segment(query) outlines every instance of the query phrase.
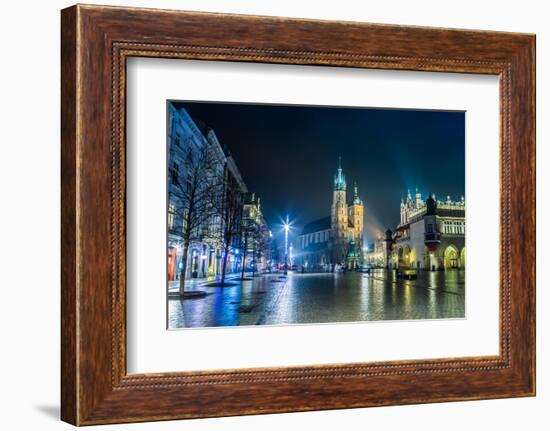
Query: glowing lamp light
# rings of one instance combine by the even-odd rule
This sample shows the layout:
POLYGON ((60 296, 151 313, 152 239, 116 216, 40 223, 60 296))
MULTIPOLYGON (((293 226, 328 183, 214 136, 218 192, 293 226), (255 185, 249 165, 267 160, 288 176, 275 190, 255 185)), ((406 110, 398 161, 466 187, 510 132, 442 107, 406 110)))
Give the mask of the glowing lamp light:
POLYGON ((285 258, 284 266, 284 270, 285 274, 287 273, 288 257, 288 245, 289 247, 288 239, 289 231, 291 227, 288 216, 287 214, 285 221, 283 222, 284 236, 284 246, 285 254, 284 258, 285 258))

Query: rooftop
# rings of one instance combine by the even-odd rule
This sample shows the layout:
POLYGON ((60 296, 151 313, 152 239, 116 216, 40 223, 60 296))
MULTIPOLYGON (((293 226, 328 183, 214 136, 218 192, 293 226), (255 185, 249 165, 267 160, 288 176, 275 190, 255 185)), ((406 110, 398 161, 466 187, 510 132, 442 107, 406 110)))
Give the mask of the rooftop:
POLYGON ((300 235, 304 235, 316 232, 327 230, 331 229, 331 217, 329 216, 308 223, 304 226, 300 235))

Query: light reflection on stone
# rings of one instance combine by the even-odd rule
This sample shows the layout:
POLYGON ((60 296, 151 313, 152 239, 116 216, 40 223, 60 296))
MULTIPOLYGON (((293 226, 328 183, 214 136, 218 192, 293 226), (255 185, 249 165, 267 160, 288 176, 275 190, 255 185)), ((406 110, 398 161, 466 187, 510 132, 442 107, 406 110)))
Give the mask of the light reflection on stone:
POLYGON ((370 274, 359 273, 289 274, 286 278, 281 275, 270 275, 242 281, 230 280, 237 285, 222 288, 191 285, 189 290, 203 290, 207 292, 207 297, 195 299, 170 299, 168 306, 168 321, 170 329, 197 327, 239 326, 260 325, 277 325, 390 320, 464 318, 464 271, 419 272, 416 280, 397 279, 394 272, 377 269, 370 274))

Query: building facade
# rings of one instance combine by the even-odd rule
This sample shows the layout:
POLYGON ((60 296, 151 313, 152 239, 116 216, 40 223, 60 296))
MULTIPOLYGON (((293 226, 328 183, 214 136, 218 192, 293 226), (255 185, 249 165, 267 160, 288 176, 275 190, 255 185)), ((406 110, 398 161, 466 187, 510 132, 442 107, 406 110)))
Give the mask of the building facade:
POLYGON ((464 269, 466 265, 465 234, 465 199, 453 200, 449 196, 443 201, 437 200, 434 195, 430 196, 424 201, 418 189, 413 197, 409 191, 406 198, 400 202, 400 222, 393 233, 391 230, 386 231, 385 235, 377 239, 374 253, 369 253, 366 257, 369 262, 388 268, 438 270, 464 269))
POLYGON ((334 178, 330 216, 324 217, 306 224, 298 238, 298 252, 295 258, 296 263, 306 270, 334 270, 336 265, 350 269, 354 269, 361 265, 363 261, 362 249, 363 245, 364 219, 364 205, 359 196, 357 187, 355 184, 351 201, 348 201, 346 179, 340 162, 334 178))
POLYGON ((309 223, 304 226, 297 240, 298 253, 294 257, 294 262, 305 271, 319 272, 331 270, 331 250, 329 243, 333 237, 331 221, 331 217, 328 216, 321 219, 316 220, 309 223))
POLYGON ((185 109, 168 104, 168 131, 167 142, 169 155, 167 187, 168 195, 167 222, 168 281, 176 281, 180 279, 184 268, 185 279, 215 277, 221 274, 223 261, 227 253, 226 274, 239 272, 242 264, 242 223, 248 191, 237 166, 228 148, 220 143, 214 131, 191 118, 185 109), (186 259, 182 259, 187 248, 186 259))
MULTIPOLYGON (((168 233, 167 237, 168 249, 168 280, 173 281, 179 279, 183 268, 183 241, 185 233, 189 229, 190 243, 188 247, 188 255, 185 276, 190 278, 205 274, 217 272, 219 268, 215 256, 220 254, 220 250, 208 241, 202 234, 205 228, 204 224, 213 220, 204 216, 204 223, 198 223, 198 211, 191 207, 191 217, 194 217, 193 226, 189 226, 189 216, 190 208, 194 203, 189 202, 187 190, 190 181, 194 183, 195 178, 190 178, 200 175, 198 161, 208 147, 213 151, 217 151, 219 158, 219 175, 222 175, 226 161, 222 150, 213 134, 207 139, 184 109, 177 109, 170 103, 168 109, 168 131, 167 142, 169 155, 168 170, 168 200, 167 217, 168 233)), ((193 191, 202 196, 205 191, 204 185, 193 191)))

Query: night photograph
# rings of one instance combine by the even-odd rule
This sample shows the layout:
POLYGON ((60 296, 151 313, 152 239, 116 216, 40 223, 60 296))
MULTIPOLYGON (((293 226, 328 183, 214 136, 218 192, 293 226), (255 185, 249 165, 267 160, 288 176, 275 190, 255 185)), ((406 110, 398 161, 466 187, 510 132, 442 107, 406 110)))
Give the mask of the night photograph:
POLYGON ((167 328, 171 329, 236 326, 309 324, 426 319, 465 318, 465 112, 346 107, 167 101, 167 328))

